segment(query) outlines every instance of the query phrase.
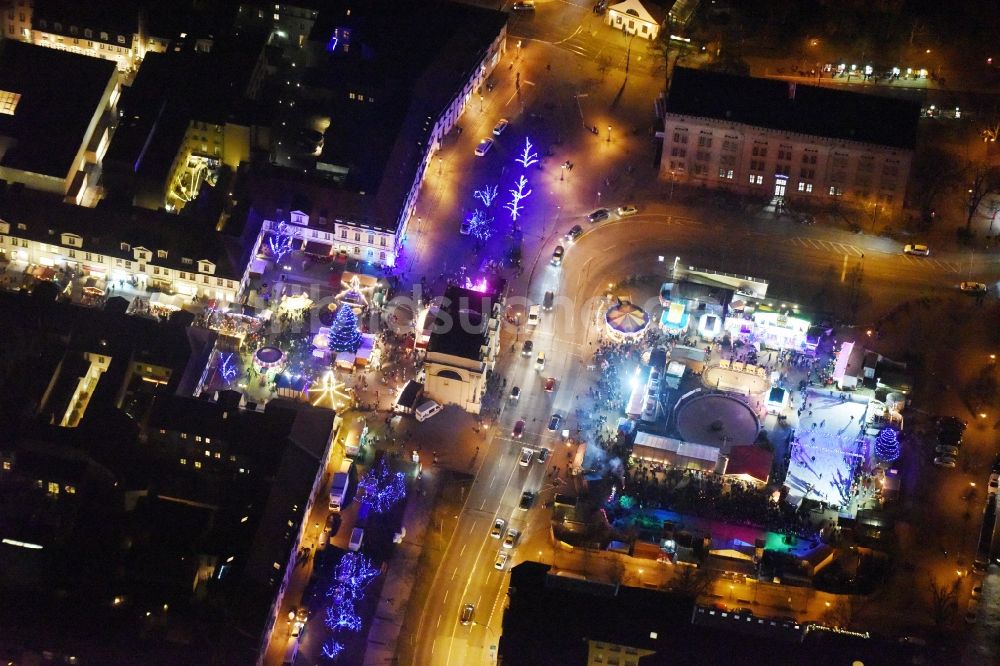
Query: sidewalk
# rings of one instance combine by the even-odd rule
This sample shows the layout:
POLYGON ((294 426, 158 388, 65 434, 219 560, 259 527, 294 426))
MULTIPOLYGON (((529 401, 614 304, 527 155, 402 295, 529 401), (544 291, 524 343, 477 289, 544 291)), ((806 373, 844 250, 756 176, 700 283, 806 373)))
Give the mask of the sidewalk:
POLYGON ((406 531, 406 536, 396 549, 390 561, 386 563, 388 570, 376 611, 368 635, 364 664, 383 664, 394 662, 403 622, 416 580, 419 560, 424 547, 427 530, 431 523, 430 517, 437 494, 440 474, 426 474, 411 487, 410 499, 405 510, 402 523, 406 531))

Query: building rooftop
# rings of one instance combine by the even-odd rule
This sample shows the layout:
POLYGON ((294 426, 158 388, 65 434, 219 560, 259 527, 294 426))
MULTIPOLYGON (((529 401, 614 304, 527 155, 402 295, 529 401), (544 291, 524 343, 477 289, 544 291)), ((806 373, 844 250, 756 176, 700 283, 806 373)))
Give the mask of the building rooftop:
POLYGON ((766 483, 769 478, 773 459, 773 453, 757 446, 749 445, 733 446, 729 454, 729 462, 726 468, 726 475, 746 475, 766 483))
POLYGON ((16 187, 0 188, 0 220, 9 223, 11 236, 31 239, 83 253, 92 252, 135 262, 132 250, 142 247, 153 253, 150 263, 183 271, 197 271, 197 260, 207 260, 215 265, 215 277, 240 281, 248 263, 251 247, 238 239, 214 231, 214 221, 198 220, 141 208, 103 203, 94 208, 81 207, 62 203, 61 198, 16 187), (82 242, 72 247, 60 243, 63 232, 82 237, 82 242), (166 257, 157 256, 160 250, 166 251, 166 257), (186 258, 195 263, 185 263, 186 258))
POLYGON ((481 348, 488 343, 489 332, 488 328, 493 309, 500 302, 496 293, 488 294, 454 286, 445 290, 444 299, 440 307, 434 311, 436 319, 428 346, 428 353, 436 353, 450 355, 477 361, 482 360, 481 348))
POLYGON ((912 150, 915 146, 920 109, 919 104, 914 102, 830 88, 799 84, 776 79, 754 78, 689 68, 675 68, 666 104, 666 113, 701 117, 796 133, 912 150))
POLYGON ((605 595, 607 586, 567 585, 566 576, 552 575, 550 566, 528 561, 511 568, 510 602, 503 616, 503 625, 498 647, 503 664, 587 664, 588 641, 654 650, 654 654, 636 660, 643 666, 684 663, 706 664, 737 663, 748 666, 781 663, 837 664, 850 665, 856 658, 868 665, 900 663, 903 650, 898 644, 823 631, 810 631, 801 642, 787 639, 787 632, 738 633, 727 628, 692 624, 694 606, 689 599, 657 590, 619 586, 615 595, 605 595), (553 630, 553 620, 558 624, 558 630, 553 630))
POLYGON ((36 29, 56 34, 84 37, 84 29, 90 29, 95 32, 90 39, 119 45, 131 49, 134 34, 138 31, 140 4, 137 0, 115 0, 111 2, 81 2, 77 0, 35 0, 32 16, 32 25, 36 29), (109 32, 109 39, 100 40, 100 32, 109 32), (125 42, 119 42, 118 36, 124 37, 125 42), (76 35, 71 31, 76 28, 76 35))
POLYGON ((0 158, 0 166, 65 179, 69 173, 97 114, 102 97, 117 74, 114 62, 4 39, 0 44, 0 138, 7 138, 0 145, 5 147, 0 158))
POLYGON ((365 193, 363 217, 374 227, 394 231, 433 130, 433 124, 470 79, 492 43, 503 32, 508 18, 505 13, 449 2, 419 2, 415 0, 363 0, 353 3, 339 0, 321 10, 308 39, 317 58, 303 78, 309 112, 330 118, 321 155, 317 159, 317 173, 329 175, 336 169, 336 178, 347 191, 365 193))

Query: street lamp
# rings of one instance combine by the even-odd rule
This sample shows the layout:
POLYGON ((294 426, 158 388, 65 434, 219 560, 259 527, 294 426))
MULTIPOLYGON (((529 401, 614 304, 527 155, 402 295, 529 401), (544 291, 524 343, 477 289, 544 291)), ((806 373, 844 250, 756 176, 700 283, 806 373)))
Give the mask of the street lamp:
POLYGON ((610 143, 611 138, 611 134, 612 126, 610 125, 608 125, 607 130, 608 131, 607 142, 610 143))
POLYGON ((599 190, 597 193, 597 202, 596 207, 599 208, 600 206, 601 197, 601 193, 599 190))
POLYGON ((669 198, 672 201, 674 191, 675 179, 675 174, 676 174, 675 170, 671 169, 670 173, 671 177, 670 185, 669 198))
POLYGON ((484 98, 482 94, 479 95, 480 107, 480 111, 482 114, 483 110, 483 102, 484 98))
POLYGON ((561 170, 560 181, 564 181, 564 177, 566 166, 564 162, 561 166, 561 170))

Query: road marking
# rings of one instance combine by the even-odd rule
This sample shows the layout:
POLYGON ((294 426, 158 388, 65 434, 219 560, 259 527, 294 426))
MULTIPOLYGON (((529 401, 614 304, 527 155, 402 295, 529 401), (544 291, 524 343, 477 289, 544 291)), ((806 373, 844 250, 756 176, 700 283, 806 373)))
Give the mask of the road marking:
POLYGON ((458 572, 458 567, 456 566, 451 577, 451 580, 454 580, 458 572))
MULTIPOLYGON (((437 621, 436 625, 436 629, 440 627, 440 623, 443 616, 443 614, 440 614, 437 621)), ((432 646, 432 653, 433 651, 433 644, 432 646)))
POLYGON ((583 27, 584 26, 580 25, 576 29, 571 35, 567 37, 560 41, 552 42, 553 45, 558 45, 563 43, 574 37, 582 31, 583 27))
POLYGON ((840 280, 843 284, 846 280, 846 277, 848 260, 848 256, 845 254, 843 258, 842 271, 840 280))
POLYGON ((460 552, 460 558, 463 554, 464 556, 465 549, 466 551, 467 544, 464 544, 460 552))
POLYGON ((447 599, 450 593, 450 589, 448 590, 446 590, 444 597, 444 603, 448 602, 447 601, 447 599))

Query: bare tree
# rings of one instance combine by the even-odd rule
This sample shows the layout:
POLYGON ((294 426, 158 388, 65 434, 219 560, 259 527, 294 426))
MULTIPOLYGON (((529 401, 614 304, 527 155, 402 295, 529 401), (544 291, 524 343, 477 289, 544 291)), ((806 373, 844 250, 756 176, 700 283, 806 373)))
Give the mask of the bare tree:
POLYGON ((858 608, 855 597, 851 595, 845 595, 827 609, 824 615, 824 621, 828 624, 835 627, 845 629, 849 628, 857 614, 858 608))
POLYGON ((935 626, 940 629, 946 626, 957 609, 957 602, 959 581, 957 577, 952 584, 938 584, 934 577, 930 577, 928 582, 931 595, 929 610, 935 626))
POLYGON ((715 572, 705 567, 696 567, 684 565, 678 567, 673 580, 675 590, 686 596, 696 598, 707 592, 715 581, 717 577, 715 572))
POLYGON ((970 230, 974 216, 983 200, 991 194, 1000 190, 1000 168, 983 165, 978 165, 972 168, 972 181, 968 190, 967 213, 966 230, 970 230))

